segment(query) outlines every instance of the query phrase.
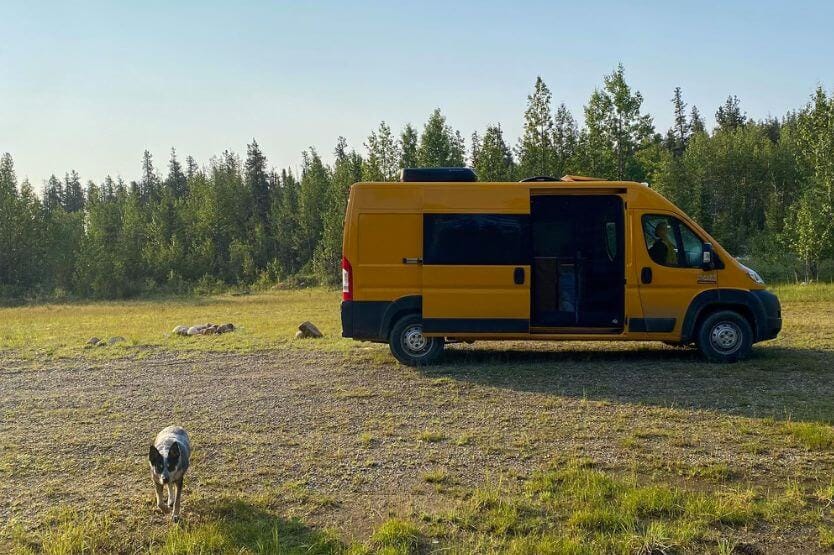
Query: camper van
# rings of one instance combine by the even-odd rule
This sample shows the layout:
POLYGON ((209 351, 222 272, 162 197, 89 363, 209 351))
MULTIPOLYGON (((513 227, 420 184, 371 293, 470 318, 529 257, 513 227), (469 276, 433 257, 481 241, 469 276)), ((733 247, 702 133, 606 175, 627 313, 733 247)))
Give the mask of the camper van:
POLYGON ((686 214, 645 183, 610 181, 578 176, 528 178, 520 182, 478 182, 473 170, 465 168, 403 169, 401 182, 357 183, 351 187, 344 225, 342 325, 344 338, 388 343, 395 358, 406 365, 431 364, 441 357, 445 343, 484 340, 656 341, 681 346, 695 345, 710 362, 732 362, 748 357, 753 343, 774 338, 781 329, 781 305, 756 272, 742 265, 686 214))

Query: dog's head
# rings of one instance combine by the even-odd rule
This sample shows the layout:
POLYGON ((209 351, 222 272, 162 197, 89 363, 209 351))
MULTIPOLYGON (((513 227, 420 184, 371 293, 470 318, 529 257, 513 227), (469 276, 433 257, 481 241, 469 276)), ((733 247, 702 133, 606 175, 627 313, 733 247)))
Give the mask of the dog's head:
POLYGON ((153 445, 150 446, 149 455, 149 460, 152 472, 161 484, 166 484, 171 480, 171 476, 178 470, 180 462, 180 448, 179 443, 175 441, 169 449, 167 455, 163 456, 157 448, 153 445))

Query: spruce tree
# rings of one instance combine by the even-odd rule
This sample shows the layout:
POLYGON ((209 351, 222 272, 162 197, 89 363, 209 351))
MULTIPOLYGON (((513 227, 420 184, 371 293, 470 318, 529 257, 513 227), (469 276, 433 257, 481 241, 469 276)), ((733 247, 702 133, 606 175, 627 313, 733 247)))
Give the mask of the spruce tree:
POLYGON ((521 176, 526 177, 538 175, 551 175, 554 171, 554 142, 553 133, 554 124, 551 109, 551 92, 540 76, 536 80, 533 93, 528 96, 524 119, 524 129, 517 148, 519 171, 521 176))
POLYGON ((680 156, 686 148, 691 132, 691 124, 687 121, 686 108, 686 104, 682 98, 681 87, 675 87, 672 101, 674 108, 674 116, 673 125, 667 135, 667 146, 675 155, 680 156))
POLYGON ((139 199, 141 203, 149 203, 147 202, 158 200, 160 192, 159 179, 153 164, 152 156, 148 150, 144 150, 142 161, 142 177, 138 184, 139 199))
POLYGON ((78 173, 73 169, 71 173, 65 174, 62 205, 67 212, 78 212, 83 210, 84 206, 84 194, 78 173))
POLYGON ((446 118, 437 107, 430 116, 424 127, 417 151, 418 166, 423 167, 459 167, 464 165, 465 150, 462 137, 459 132, 455 132, 446 122, 446 118))
POLYGON ((691 134, 704 133, 706 132, 706 127, 704 122, 697 107, 693 104, 690 114, 690 124, 691 134))
POLYGON ((187 189, 187 177, 183 172, 182 167, 177 158, 176 151, 172 146, 168 167, 168 174, 164 182, 164 189, 169 192, 173 198, 178 199, 182 198, 186 195, 187 189))
POLYGON ((251 213, 257 224, 266 225, 267 216, 269 209, 269 185, 266 165, 267 161, 254 137, 252 143, 247 146, 247 156, 244 167, 244 179, 246 188, 252 200, 252 209, 251 213))
POLYGON ((46 212, 50 213, 56 210, 63 208, 64 190, 63 184, 53 173, 45 184, 43 198, 44 196, 43 205, 46 212))
POLYGON ((717 125, 720 130, 734 130, 744 125, 747 120, 746 114, 741 111, 740 102, 737 96, 733 95, 729 95, 723 105, 719 107, 715 115, 717 125))

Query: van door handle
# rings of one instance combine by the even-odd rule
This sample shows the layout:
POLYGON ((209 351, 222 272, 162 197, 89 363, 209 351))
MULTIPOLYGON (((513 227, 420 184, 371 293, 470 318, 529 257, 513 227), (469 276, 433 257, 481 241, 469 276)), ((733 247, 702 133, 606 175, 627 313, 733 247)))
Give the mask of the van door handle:
POLYGON ((652 281, 652 271, 650 267, 643 267, 641 271, 641 282, 645 284, 650 284, 652 281))
POLYGON ((402 260, 404 265, 405 264, 422 264, 423 261, 422 258, 406 258, 405 256, 402 260))
POLYGON ((518 267, 514 269, 514 283, 518 285, 524 284, 525 280, 525 273, 524 268, 518 267))

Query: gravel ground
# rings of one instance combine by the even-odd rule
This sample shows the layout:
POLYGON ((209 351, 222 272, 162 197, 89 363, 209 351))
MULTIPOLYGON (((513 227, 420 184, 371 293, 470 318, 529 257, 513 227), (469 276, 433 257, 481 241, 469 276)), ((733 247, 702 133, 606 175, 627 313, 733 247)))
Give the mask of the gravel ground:
MULTIPOLYGON (((152 524, 162 520, 152 509, 152 490, 146 463, 147 447, 159 429, 175 422, 191 433, 195 451, 182 509, 189 519, 189 497, 207 502, 219 494, 283 492, 286 513, 320 527, 333 528, 347 540, 362 538, 378 523, 393 515, 411 516, 451 509, 467 491, 487 481, 519 479, 562 460, 585 457, 612 471, 636 472, 701 489, 729 483, 742 487, 790 482, 827 483, 834 469, 832 450, 807 450, 784 430, 783 420, 830 420, 834 378, 832 373, 772 359, 781 356, 778 349, 735 366, 705 365, 689 351, 659 347, 599 349, 566 345, 531 351, 488 345, 450 348, 445 365, 422 370, 399 366, 380 356, 382 347, 348 354, 288 349, 249 355, 197 354, 185 359, 159 352, 141 360, 33 362, 8 355, 0 359, 0 475, 0 525, 13 521, 28 527, 40 524, 53 506, 67 506, 82 510, 108 510, 130 522, 152 524), (440 473, 442 484, 433 483, 426 473, 440 473)), ((788 533, 786 547, 815 536, 814 529, 788 533)))

